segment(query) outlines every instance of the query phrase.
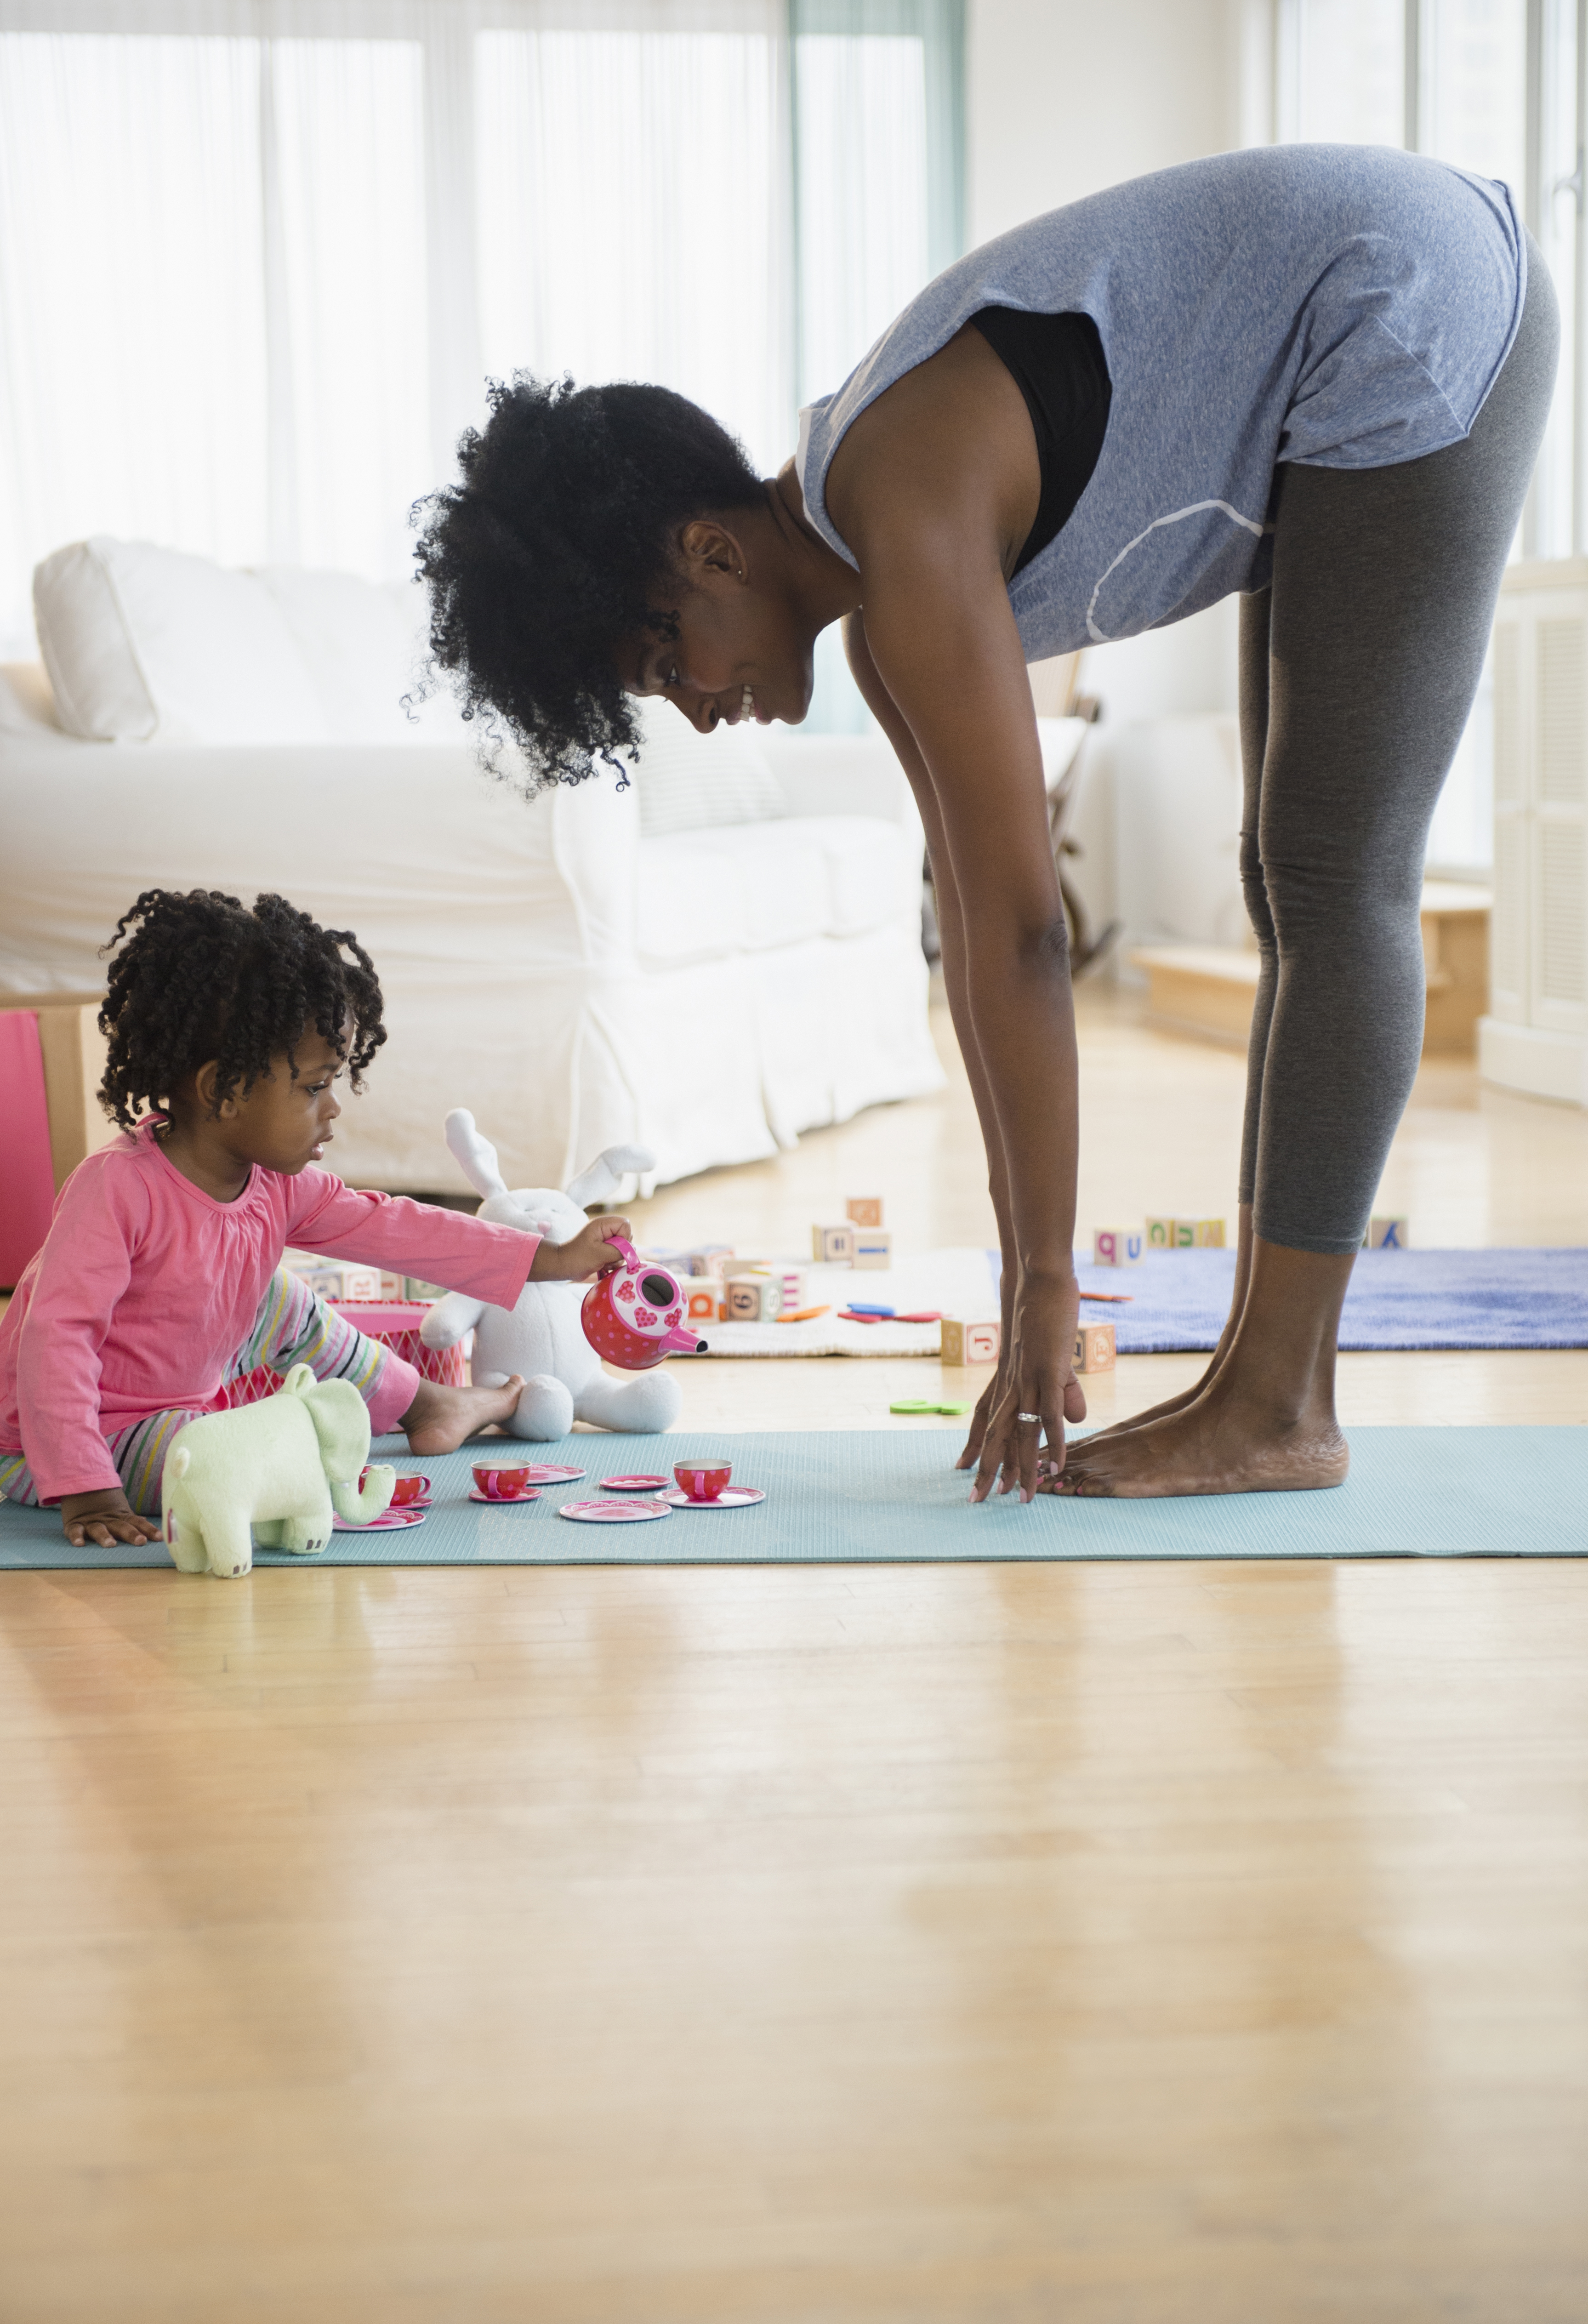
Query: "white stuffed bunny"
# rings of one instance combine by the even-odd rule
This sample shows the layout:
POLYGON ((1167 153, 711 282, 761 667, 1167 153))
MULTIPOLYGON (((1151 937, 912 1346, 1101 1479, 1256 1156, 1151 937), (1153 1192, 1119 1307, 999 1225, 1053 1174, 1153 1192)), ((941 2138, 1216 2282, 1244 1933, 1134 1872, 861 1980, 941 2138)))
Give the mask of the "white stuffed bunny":
MULTIPOLYGON (((551 1280, 528 1282, 512 1311, 452 1292, 433 1306, 420 1331, 423 1343, 436 1350, 454 1345, 472 1328, 475 1333, 471 1373, 476 1385, 497 1386, 516 1371, 526 1379, 515 1412, 504 1426, 519 1438, 548 1443, 568 1434, 576 1419, 616 1431, 659 1434, 671 1426, 682 1405, 678 1382, 660 1368, 620 1381, 608 1377, 583 1330, 580 1310, 587 1285, 551 1280)), ((471 1184, 485 1196, 478 1215, 564 1244, 586 1226, 586 1204, 608 1201, 618 1192, 621 1173, 649 1170, 655 1157, 643 1148, 611 1147, 563 1193, 547 1189, 505 1189, 494 1148, 477 1133, 472 1112, 457 1108, 445 1119, 446 1141, 471 1184)))

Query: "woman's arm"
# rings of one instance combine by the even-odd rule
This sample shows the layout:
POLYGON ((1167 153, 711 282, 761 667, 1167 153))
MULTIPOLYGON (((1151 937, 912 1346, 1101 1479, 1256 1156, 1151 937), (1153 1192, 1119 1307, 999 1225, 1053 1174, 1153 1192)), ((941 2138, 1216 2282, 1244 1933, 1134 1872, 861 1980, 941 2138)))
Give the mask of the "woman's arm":
POLYGON ((952 1019, 976 1110, 987 1157, 989 1190, 994 1212, 1002 1259, 1001 1298, 1002 1325, 1000 1360, 993 1378, 979 1400, 958 1465, 968 1466, 981 1452, 990 1420, 1007 1382, 1007 1369, 1013 1348, 1013 1307, 1018 1269, 1002 1130, 971 1013, 966 976, 963 916, 931 778, 909 728, 882 680, 870 654, 862 617, 858 613, 845 618, 844 633, 847 659, 859 690, 887 736, 911 786, 925 832, 936 899, 945 987, 952 1019))
POLYGON ((1085 1417, 1085 1403, 1072 1368, 1078 1300, 1073 1268, 1077 1118, 1076 1052, 1064 918, 1050 848, 1040 753, 1028 679, 992 532, 983 512, 953 508, 954 494, 922 495, 895 493, 887 521, 872 527, 861 560, 867 597, 859 619, 873 703, 919 791, 940 895, 947 894, 944 968, 972 1082, 988 1147, 990 1180, 1004 1246, 1009 1342, 981 1449, 975 1495, 983 1498, 998 1477, 1030 1494, 1036 1483, 1037 1430, 1016 1421, 1019 1411, 1040 1414, 1054 1460, 1062 1460, 1065 1422, 1085 1417), (879 687, 894 707, 892 722, 879 708, 879 687))

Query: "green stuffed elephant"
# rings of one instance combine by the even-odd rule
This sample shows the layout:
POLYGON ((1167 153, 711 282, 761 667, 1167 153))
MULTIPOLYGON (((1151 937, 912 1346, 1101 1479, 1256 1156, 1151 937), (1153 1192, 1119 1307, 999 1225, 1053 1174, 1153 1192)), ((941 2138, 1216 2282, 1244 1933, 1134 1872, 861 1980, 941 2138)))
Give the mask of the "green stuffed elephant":
POLYGON ((162 1534, 178 1570, 235 1578, 251 1571, 254 1543, 305 1555, 322 1553, 331 1538, 333 1511, 355 1525, 379 1517, 390 1505, 396 1472, 389 1466, 374 1467, 361 1493, 358 1480, 369 1456, 370 1430, 367 1408, 353 1383, 340 1379, 318 1382, 309 1364, 292 1368, 275 1394, 250 1406, 199 1416, 177 1432, 164 1467, 162 1481, 162 1534))

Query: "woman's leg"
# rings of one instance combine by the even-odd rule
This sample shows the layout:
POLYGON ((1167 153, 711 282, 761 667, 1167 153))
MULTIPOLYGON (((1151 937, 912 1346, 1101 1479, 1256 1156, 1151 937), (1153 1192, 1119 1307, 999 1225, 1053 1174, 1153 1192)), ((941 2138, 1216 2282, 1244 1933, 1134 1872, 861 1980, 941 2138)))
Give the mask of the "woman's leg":
POLYGON ((1249 1103, 1252 1204, 1249 1283, 1239 1321, 1205 1386, 1178 1414, 1075 1450, 1061 1482, 1069 1489, 1136 1495, 1295 1488, 1339 1481, 1347 1462, 1333 1405, 1335 1329, 1352 1265, 1420 1055, 1425 985, 1419 910, 1427 824, 1474 695, 1495 598, 1547 409, 1557 339, 1553 292, 1538 262, 1518 341, 1467 439, 1421 461, 1367 471, 1288 470, 1277 516, 1271 613, 1269 733, 1262 765, 1259 835, 1262 901, 1272 919, 1275 972, 1259 1084, 1249 1103))
POLYGON ((1278 976, 1278 950, 1263 875, 1259 841, 1262 775, 1268 733, 1270 589, 1240 598, 1239 700, 1243 789, 1240 859, 1242 889, 1260 960, 1249 1040, 1247 1082, 1238 1195, 1236 1266, 1230 1308, 1223 1331, 1203 1375, 1189 1388, 1098 1433, 1098 1436, 1119 1434, 1168 1416, 1191 1404, 1211 1382, 1229 1352, 1244 1305, 1251 1275, 1252 1249, 1252 1209, 1263 1075, 1278 976))

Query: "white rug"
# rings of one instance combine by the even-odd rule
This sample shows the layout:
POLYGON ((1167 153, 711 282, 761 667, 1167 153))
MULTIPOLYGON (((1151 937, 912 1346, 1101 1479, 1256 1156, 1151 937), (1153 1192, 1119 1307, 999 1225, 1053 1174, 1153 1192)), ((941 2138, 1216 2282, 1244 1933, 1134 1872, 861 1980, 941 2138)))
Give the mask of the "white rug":
POLYGON ((806 1305, 826 1305, 828 1313, 803 1323, 723 1323, 702 1328, 706 1355, 736 1358, 809 1356, 937 1357, 940 1351, 939 1324, 863 1323, 841 1321, 838 1311, 854 1300, 886 1305, 905 1312, 927 1309, 974 1321, 997 1317, 999 1307, 995 1262, 983 1249, 947 1249, 901 1257, 888 1271, 812 1265, 807 1271, 806 1305))

